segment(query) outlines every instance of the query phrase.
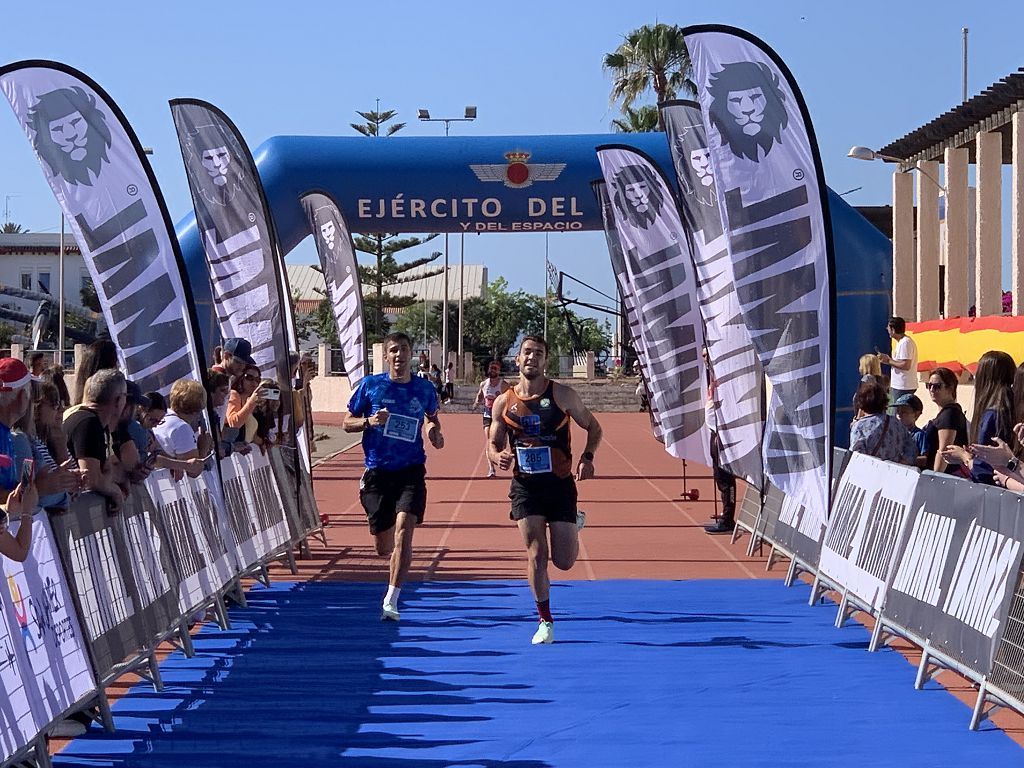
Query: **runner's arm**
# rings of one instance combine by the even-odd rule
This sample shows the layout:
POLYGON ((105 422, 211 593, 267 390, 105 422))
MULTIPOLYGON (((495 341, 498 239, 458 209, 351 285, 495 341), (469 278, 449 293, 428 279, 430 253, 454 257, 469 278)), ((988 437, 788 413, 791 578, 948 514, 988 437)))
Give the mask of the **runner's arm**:
POLYGON ((478 407, 483 403, 484 399, 483 392, 484 385, 485 384, 481 383, 476 394, 472 407, 474 409, 478 407))
POLYGON ((508 441, 508 432, 502 416, 506 399, 504 392, 496 398, 492 406, 492 417, 487 448, 488 460, 496 465, 501 465, 501 457, 505 453, 508 441))
POLYGON ((577 479, 586 479, 594 476, 593 461, 592 457, 600 444, 602 437, 602 429, 597 419, 585 405, 577 392, 570 387, 563 385, 557 385, 553 393, 559 406, 563 411, 567 412, 574 422, 587 432, 587 441, 577 466, 577 479))
POLYGON ((427 429, 427 439, 435 449, 439 449, 444 447, 444 438, 441 430, 441 426, 439 418, 439 410, 432 414, 425 414, 424 424, 430 425, 427 429))

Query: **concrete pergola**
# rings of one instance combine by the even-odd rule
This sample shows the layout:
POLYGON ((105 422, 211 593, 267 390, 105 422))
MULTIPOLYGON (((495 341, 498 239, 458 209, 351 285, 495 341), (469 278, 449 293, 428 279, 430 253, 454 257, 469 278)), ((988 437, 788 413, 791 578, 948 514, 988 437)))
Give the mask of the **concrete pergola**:
POLYGON ((1024 198, 1024 67, 936 119, 882 148, 878 153, 901 159, 893 176, 893 305, 895 314, 918 321, 967 316, 970 304, 970 278, 972 274, 977 316, 1002 314, 1002 165, 1012 165, 1011 227, 1013 315, 1022 314, 1024 295, 1024 198), (975 164, 974 227, 975 263, 969 264, 971 208, 968 180, 968 165, 975 164), (945 263, 944 292, 940 292, 940 233, 939 198, 945 192, 945 238, 941 261, 945 263), (944 169, 940 185, 940 164, 944 169))

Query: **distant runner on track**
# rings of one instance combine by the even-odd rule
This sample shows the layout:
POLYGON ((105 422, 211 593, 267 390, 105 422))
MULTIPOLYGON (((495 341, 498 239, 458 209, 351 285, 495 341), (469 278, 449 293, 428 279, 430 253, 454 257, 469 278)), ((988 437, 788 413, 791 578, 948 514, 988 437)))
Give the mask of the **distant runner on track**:
POLYGON ((363 378, 351 397, 343 424, 346 432, 362 432, 366 468, 360 483, 360 500, 365 510, 378 555, 390 556, 389 586, 382 607, 382 620, 399 621, 398 597, 412 560, 412 545, 415 526, 422 523, 426 504, 425 456, 422 429, 428 423, 427 438, 435 449, 445 446, 438 415, 438 392, 429 380, 411 375, 411 340, 404 333, 391 333, 384 339, 384 349, 388 372, 363 378))
POLYGON ((526 546, 528 557, 528 580, 536 602, 540 623, 532 639, 534 645, 554 642, 553 620, 550 608, 550 582, 547 569, 549 559, 560 570, 569 570, 578 558, 579 534, 585 523, 585 515, 577 509, 577 491, 575 481, 594 477, 594 452, 600 444, 602 433, 599 423, 572 388, 549 380, 545 375, 548 348, 545 340, 536 336, 526 336, 516 358, 520 371, 518 383, 495 399, 489 444, 490 460, 503 471, 511 469, 513 474, 509 496, 511 503, 510 518, 516 521, 526 546), (587 431, 587 443, 573 474, 570 440, 570 419, 587 431))
POLYGON ((496 476, 494 461, 490 461, 488 445, 490 438, 490 427, 492 420, 492 407, 497 397, 509 388, 509 384, 501 376, 501 362, 494 360, 488 364, 487 373, 487 378, 481 382, 473 404, 473 409, 483 406, 483 425, 485 441, 484 451, 489 463, 488 479, 496 476))

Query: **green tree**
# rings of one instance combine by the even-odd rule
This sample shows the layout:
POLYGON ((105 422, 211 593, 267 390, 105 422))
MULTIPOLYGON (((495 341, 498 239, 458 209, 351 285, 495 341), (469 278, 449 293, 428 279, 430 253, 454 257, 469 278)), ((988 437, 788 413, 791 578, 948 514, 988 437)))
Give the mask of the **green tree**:
POLYGON ((19 224, 11 222, 5 222, 0 230, 0 233, 5 234, 12 234, 27 233, 30 231, 19 224))
POLYGON ((362 124, 356 123, 350 123, 351 127, 365 136, 372 137, 380 137, 383 131, 383 136, 390 136, 404 128, 406 123, 395 123, 385 127, 385 124, 392 120, 397 114, 397 110, 386 110, 382 112, 379 109, 379 99, 376 110, 363 112, 357 111, 358 115, 363 118, 366 122, 362 124))
POLYGON ((85 278, 80 289, 80 298, 83 306, 97 313, 101 311, 101 309, 96 290, 91 278, 85 278))
MULTIPOLYGON (((611 103, 621 102, 624 110, 643 94, 649 90, 653 91, 658 102, 674 98, 680 94, 693 95, 697 92, 692 80, 692 66, 681 27, 659 23, 652 25, 645 25, 629 33, 616 50, 604 56, 603 69, 612 75, 611 103)), ((658 128, 662 128, 659 115, 658 128)))
POLYGON ((9 349, 12 342, 13 336, 20 332, 19 329, 7 322, 0 321, 0 346, 9 349))
MULTIPOLYGON (((372 286, 372 293, 367 296, 364 290, 364 312, 368 345, 381 340, 389 331, 389 324, 384 313, 385 308, 405 308, 415 303, 415 297, 397 297, 387 292, 386 287, 410 281, 428 278, 442 273, 443 269, 425 270, 413 277, 405 273, 430 263, 440 256, 441 252, 434 252, 429 256, 402 263, 394 257, 397 253, 420 245, 437 237, 436 233, 421 237, 399 237, 397 233, 372 233, 367 235, 358 235, 353 238, 356 251, 374 257, 373 266, 360 265, 359 270, 363 286, 372 286)), ((397 110, 380 111, 379 100, 375 111, 357 112, 366 122, 362 124, 350 123, 351 127, 364 136, 377 138, 392 135, 405 127, 406 123, 387 124, 397 116, 397 110)))
POLYGON ((644 105, 637 108, 625 107, 623 111, 624 118, 612 120, 611 126, 615 132, 626 133, 651 132, 659 130, 659 113, 657 107, 650 105, 644 105))

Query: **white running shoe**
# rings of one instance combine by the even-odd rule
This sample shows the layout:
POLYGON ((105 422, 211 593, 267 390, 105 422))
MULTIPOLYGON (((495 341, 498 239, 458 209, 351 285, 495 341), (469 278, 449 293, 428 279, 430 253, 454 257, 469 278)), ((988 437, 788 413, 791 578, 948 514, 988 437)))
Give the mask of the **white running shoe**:
POLYGON ((550 644, 554 642, 553 622, 541 621, 537 630, 532 639, 532 644, 550 644))
POLYGON ((576 523, 578 531, 582 531, 586 524, 586 513, 583 511, 578 509, 576 515, 576 523))
POLYGON ((496 477, 496 473, 494 468, 492 465, 489 469, 487 476, 488 478, 492 478, 496 477))
POLYGON ((385 603, 382 606, 381 621, 391 621, 398 622, 400 619, 400 615, 396 603, 385 603))

